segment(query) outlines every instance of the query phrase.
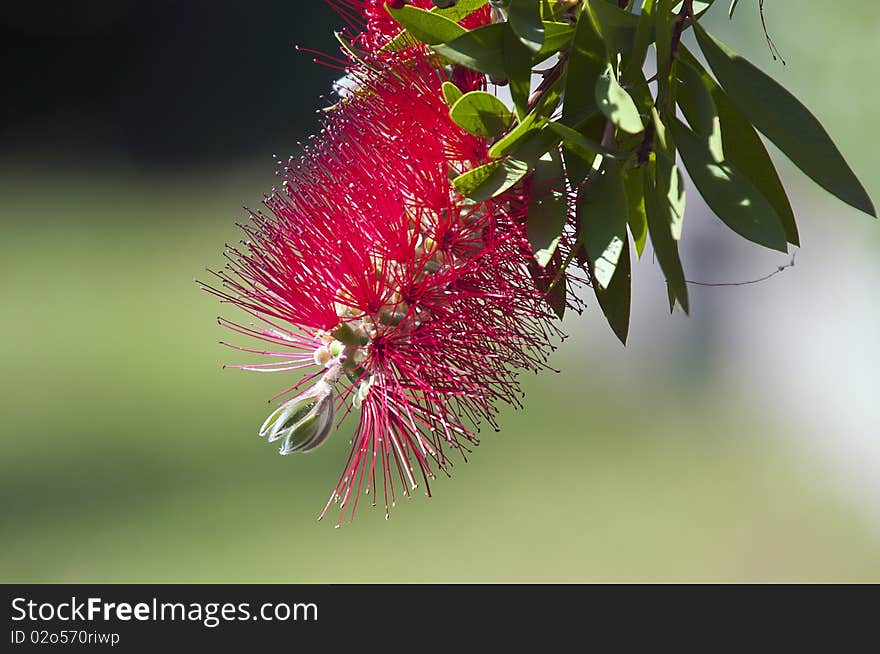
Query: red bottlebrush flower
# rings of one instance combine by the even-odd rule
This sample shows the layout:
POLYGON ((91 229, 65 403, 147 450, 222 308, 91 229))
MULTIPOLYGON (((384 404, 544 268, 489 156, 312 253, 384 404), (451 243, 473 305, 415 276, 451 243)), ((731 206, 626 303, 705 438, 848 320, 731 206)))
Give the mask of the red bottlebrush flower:
POLYGON ((282 440, 281 454, 314 449, 329 436, 335 416, 361 412, 347 464, 321 516, 335 500, 340 506, 340 523, 349 507, 351 517, 364 490, 375 498, 381 486, 387 515, 400 489, 407 497, 422 479, 430 495, 429 482, 437 469, 447 472, 449 450, 469 451, 468 444, 477 442, 474 427, 484 420, 494 427, 498 401, 519 405, 517 370, 542 368, 557 332, 547 300, 531 279, 528 266, 534 263, 522 224, 527 205, 526 190, 484 202, 466 200, 453 188, 450 177, 486 162, 488 143, 452 124, 440 92, 444 74, 419 53, 395 57, 381 74, 362 70, 351 75, 357 87, 329 113, 320 137, 311 141, 300 161, 290 160, 283 170, 284 184, 263 201, 269 213, 253 213, 240 248, 229 248, 227 269, 218 274, 224 288, 208 289, 257 318, 263 327, 247 327, 222 320, 227 327, 270 343, 270 350, 237 348, 275 357, 277 362, 235 367, 252 370, 285 372, 309 368, 304 377, 276 397, 293 396, 272 413, 259 432, 271 441, 282 440))

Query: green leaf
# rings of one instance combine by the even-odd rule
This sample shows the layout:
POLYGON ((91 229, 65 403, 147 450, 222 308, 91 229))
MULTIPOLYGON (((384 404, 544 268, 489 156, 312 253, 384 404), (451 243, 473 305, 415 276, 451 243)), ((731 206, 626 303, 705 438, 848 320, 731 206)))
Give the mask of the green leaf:
POLYGON ((590 16, 598 29, 609 50, 616 53, 632 51, 639 23, 639 17, 616 6, 605 0, 588 0, 588 5, 590 16))
POLYGON ((477 202, 484 201, 503 192, 521 180, 530 171, 528 162, 508 157, 510 158, 490 162, 456 177, 453 181, 456 190, 477 202))
POLYGON ((548 21, 543 21, 544 33, 544 41, 542 47, 535 56, 534 62, 539 62, 555 54, 562 48, 568 45, 575 33, 575 27, 568 23, 548 21))
POLYGON ((515 158, 533 165, 548 151, 558 146, 560 142, 560 138, 554 131, 544 128, 539 130, 534 130, 525 138, 520 141, 512 151, 512 156, 515 158))
POLYGON ((563 111, 563 119, 576 117, 595 106, 595 90, 596 81, 605 71, 607 65, 605 45, 589 20, 579 20, 576 26, 568 61, 563 111))
POLYGON ((406 5, 399 9, 392 9, 386 4, 386 8, 393 18, 413 36, 424 44, 432 45, 449 42, 467 33, 468 32, 454 21, 434 11, 427 11, 410 5, 406 5))
POLYGON ((647 222, 644 193, 645 194, 643 175, 641 169, 633 168, 624 172, 622 176, 624 188, 627 200, 627 222, 636 248, 637 256, 641 258, 647 239, 647 222))
POLYGON ((731 0, 731 1, 728 12, 729 18, 732 19, 736 8, 738 3, 738 0, 731 0))
POLYGON ((508 22, 513 31, 523 45, 533 52, 537 52, 541 49, 544 42, 545 29, 541 19, 540 5, 534 0, 511 0, 508 9, 508 22))
POLYGON ((566 287, 566 276, 560 272, 563 262, 561 253, 558 248, 544 269, 532 260, 527 265, 536 287, 545 294, 544 299, 560 320, 564 317, 566 309, 567 292, 566 287))
POLYGON ((767 200, 753 184, 728 161, 717 162, 709 151, 707 145, 678 119, 674 119, 669 126, 688 172, 707 204, 718 217, 734 231, 749 240, 769 248, 787 252, 785 233, 780 218, 767 200))
POLYGON ((625 238, 623 248, 614 274, 607 288, 604 289, 594 283, 593 288, 600 306, 610 326, 622 344, 626 345, 630 320, 631 302, 631 258, 628 238, 625 238))
POLYGON ((505 104, 493 94, 483 91, 472 91, 459 98, 450 110, 450 117, 456 124, 472 134, 488 138, 496 136, 506 130, 510 124, 512 119, 511 113, 505 104))
POLYGON ((642 121, 637 108, 631 96, 620 86, 615 77, 613 69, 609 64, 604 74, 598 77, 595 84, 595 100, 601 112, 616 126, 627 133, 636 134, 643 131, 642 121))
MULTIPOLYGON (((670 208, 670 229, 674 240, 680 240, 682 232, 686 201, 684 178, 675 162, 668 160, 668 170, 664 171, 666 176, 661 187, 666 191, 666 198, 670 208)), ((666 165, 662 162, 668 158, 663 153, 657 153, 658 171, 666 165)))
POLYGON ((528 111, 528 104, 531 86, 532 53, 520 40, 508 24, 504 37, 504 63, 512 99, 519 119, 523 118, 528 111))
MULTIPOLYGON (((705 85, 709 90, 717 110, 721 129, 722 149, 726 158, 751 181, 772 205, 782 221, 788 242, 799 246, 799 237, 795 217, 787 195, 771 158, 761 139, 748 120, 739 113, 727 95, 690 52, 682 45, 679 51, 681 59, 699 71, 705 85)), ((691 113, 695 110, 690 105, 688 88, 680 87, 678 100, 684 114, 692 124, 691 113)))
POLYGON ((658 191, 655 178, 656 171, 654 161, 642 168, 643 172, 644 194, 647 225, 655 255, 667 282, 669 294, 675 297, 686 313, 690 310, 686 283, 678 251, 678 242, 672 237, 670 208, 664 193, 658 191))
POLYGON ((703 137, 713 158, 717 161, 722 161, 724 157, 720 120, 711 92, 700 72, 686 61, 679 61, 676 69, 681 83, 676 93, 676 100, 683 111, 694 132, 703 137))
POLYGON ((626 83, 632 83, 643 77, 642 71, 649 47, 651 43, 654 29, 655 0, 644 0, 638 20, 632 50, 621 78, 626 83))
POLYGON ((565 189, 565 178, 561 155, 555 147, 547 152, 537 161, 531 181, 529 206, 526 223, 528 239, 538 265, 543 268, 547 265, 557 248, 566 219, 568 210, 565 189))
MULTIPOLYGON (((596 109, 595 90, 596 81, 605 70, 607 63, 606 59, 607 55, 604 42, 595 30, 591 20, 582 19, 577 22, 568 61, 562 114, 563 122, 567 125, 572 126, 596 109)), ((573 184, 578 184, 586 178, 590 170, 570 148, 564 150, 565 161, 573 184)), ((603 118, 589 124, 590 132, 598 126, 600 134, 605 122, 603 118)))
POLYGON ((446 43, 437 44, 432 46, 434 51, 453 62, 498 78, 505 77, 503 40, 506 26, 500 22, 472 30, 446 43))
POLYGON ((569 147, 579 154, 587 163, 592 163, 597 154, 614 159, 627 159, 631 156, 630 152, 610 148, 606 147, 557 121, 548 123, 548 128, 556 132, 565 143, 565 145, 569 147))
MULTIPOLYGON (((597 153, 593 153, 593 161, 587 158, 586 153, 577 151, 564 143, 563 154, 569 178, 572 186, 579 186, 594 170, 594 166, 597 153)), ((607 120, 597 109, 594 114, 588 114, 588 118, 577 122, 577 131, 586 139, 582 143, 592 143, 599 144, 602 140, 607 120)))
POLYGON ((658 106, 662 106, 668 102, 672 64, 671 46, 674 18, 672 11, 673 0, 658 0, 655 20, 656 24, 656 37, 655 42, 657 63, 658 93, 658 106))
POLYGON ((445 80, 442 85, 442 92, 446 102, 450 107, 456 103, 463 95, 460 89, 453 83, 445 80))
POLYGON ((796 165, 815 182, 846 203, 872 216, 877 216, 876 210, 864 188, 823 127, 804 105, 779 84, 718 40, 698 24, 695 28, 699 44, 715 75, 735 106, 754 126, 771 140, 796 165))
POLYGON ((453 6, 444 9, 434 8, 431 11, 439 14, 453 21, 460 21, 468 16, 472 13, 486 4, 486 0, 458 0, 457 4, 453 6))
POLYGON ((619 166, 606 164, 600 174, 596 175, 587 186, 580 191, 577 206, 577 214, 582 228, 581 239, 592 265, 593 281, 603 289, 608 288, 618 264, 626 240, 627 216, 627 200, 623 186, 619 166))

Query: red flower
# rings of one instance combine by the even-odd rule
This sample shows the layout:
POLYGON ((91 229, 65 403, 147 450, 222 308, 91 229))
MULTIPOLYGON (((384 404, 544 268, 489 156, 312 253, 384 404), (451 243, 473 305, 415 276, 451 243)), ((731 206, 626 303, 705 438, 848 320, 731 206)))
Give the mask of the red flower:
POLYGON ((543 368, 551 337, 558 335, 550 308, 527 270, 534 262, 522 226, 528 194, 522 189, 479 204, 460 196, 449 179, 487 161, 487 142, 452 124, 439 89, 444 76, 419 53, 394 58, 382 74, 361 70, 352 74, 356 88, 330 112, 320 137, 312 140, 300 160, 287 162, 283 185, 264 200, 268 213, 253 214, 241 247, 229 249, 227 269, 219 273, 224 288, 211 290, 259 319, 263 327, 247 327, 224 321, 230 328, 272 344, 270 350, 238 348, 275 357, 276 362, 237 367, 265 371, 309 370, 305 377, 278 396, 293 396, 269 417, 260 432, 271 440, 282 440, 281 453, 313 450, 329 436, 335 416, 359 410, 360 416, 349 459, 322 515, 334 500, 340 504, 340 522, 349 507, 353 516, 361 492, 384 493, 386 514, 400 490, 406 496, 423 480, 427 493, 436 469, 447 471, 449 450, 467 452, 469 443, 476 443, 475 425, 484 421, 495 427, 496 402, 520 403, 516 370, 543 368))

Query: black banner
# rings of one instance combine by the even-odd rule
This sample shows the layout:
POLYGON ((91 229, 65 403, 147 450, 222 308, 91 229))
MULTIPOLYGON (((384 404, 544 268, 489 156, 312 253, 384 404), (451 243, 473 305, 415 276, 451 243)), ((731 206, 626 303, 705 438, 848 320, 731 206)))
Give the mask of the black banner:
POLYGON ((867 594, 834 588, 818 602, 808 587, 577 586, 393 585, 359 586, 319 585, 4 585, 8 629, 4 651, 50 648, 136 650, 165 647, 249 647, 272 644, 291 646, 324 643, 329 652, 346 643, 358 644, 376 638, 386 643, 399 637, 441 643, 470 638, 477 633, 498 642, 530 637, 589 640, 612 638, 616 643, 668 637, 681 628, 692 636, 710 627, 736 640, 755 630, 764 632, 791 628, 791 633, 803 633, 825 623, 846 605, 849 636, 871 623, 858 617, 871 615, 876 607, 876 586, 867 594))

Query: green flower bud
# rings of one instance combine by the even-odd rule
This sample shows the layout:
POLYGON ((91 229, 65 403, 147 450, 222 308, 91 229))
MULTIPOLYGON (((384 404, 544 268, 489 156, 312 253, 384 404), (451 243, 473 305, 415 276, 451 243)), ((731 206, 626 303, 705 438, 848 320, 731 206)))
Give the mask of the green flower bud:
POLYGON ((297 451, 306 452, 316 448, 325 441, 331 431, 334 413, 334 407, 332 395, 332 387, 323 381, 319 382, 272 412, 261 427, 259 434, 266 437, 269 442, 284 439, 279 452, 284 455, 297 451))

